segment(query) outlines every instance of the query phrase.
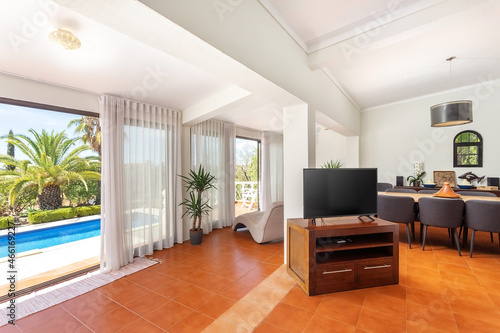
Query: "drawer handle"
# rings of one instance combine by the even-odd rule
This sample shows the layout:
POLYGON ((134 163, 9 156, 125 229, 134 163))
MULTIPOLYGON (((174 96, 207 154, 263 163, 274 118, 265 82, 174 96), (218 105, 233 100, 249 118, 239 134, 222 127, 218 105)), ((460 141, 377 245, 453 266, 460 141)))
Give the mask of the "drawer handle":
POLYGON ((386 268, 391 267, 391 265, 385 264, 384 265, 376 266, 365 266, 364 268, 365 270, 372 269, 386 268))
POLYGON ((342 270, 330 271, 324 271, 323 274, 332 274, 336 273, 351 272, 352 270, 353 269, 348 269, 346 268, 342 270))

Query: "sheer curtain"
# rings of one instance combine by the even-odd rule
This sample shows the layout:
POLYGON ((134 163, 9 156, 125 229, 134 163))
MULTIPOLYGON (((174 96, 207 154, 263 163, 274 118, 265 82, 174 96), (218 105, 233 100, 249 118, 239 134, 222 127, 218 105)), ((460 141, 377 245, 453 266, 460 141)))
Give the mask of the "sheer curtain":
POLYGON ((234 184, 235 180, 234 169, 235 129, 235 125, 214 120, 209 120, 191 127, 191 169, 197 170, 200 164, 217 179, 216 186, 217 190, 213 189, 207 191, 206 198, 209 198, 209 204, 213 209, 209 215, 202 218, 202 226, 204 233, 209 233, 215 228, 220 228, 232 225, 234 220, 235 196, 234 184))
POLYGON ((272 202, 283 200, 283 135, 272 132, 262 132, 261 135, 262 158, 261 167, 261 187, 260 185, 261 210, 265 211, 272 202))
POLYGON ((102 122, 102 185, 101 236, 101 270, 107 272, 116 269, 133 261, 133 256, 142 256, 183 241, 182 230, 181 209, 178 205, 182 198, 181 185, 178 175, 180 171, 180 147, 181 113, 177 111, 104 95, 99 99, 102 122))

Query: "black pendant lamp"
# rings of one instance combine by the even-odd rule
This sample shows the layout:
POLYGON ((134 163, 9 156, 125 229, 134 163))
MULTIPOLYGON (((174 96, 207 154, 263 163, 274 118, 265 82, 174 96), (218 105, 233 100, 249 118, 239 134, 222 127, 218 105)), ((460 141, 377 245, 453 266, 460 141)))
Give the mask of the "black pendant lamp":
POLYGON ((434 127, 452 126, 465 124, 473 121, 472 114, 472 102, 469 100, 463 100, 461 101, 453 101, 435 105, 430 108, 431 114, 431 126, 434 127))
MULTIPOLYGON (((472 112, 472 101, 468 100, 462 100, 458 101, 452 101, 435 105, 430 108, 431 116, 431 127, 440 127, 460 125, 470 123, 473 121, 472 112)), ((456 57, 451 57, 445 60, 450 62, 450 87, 451 85, 451 61, 456 57)))

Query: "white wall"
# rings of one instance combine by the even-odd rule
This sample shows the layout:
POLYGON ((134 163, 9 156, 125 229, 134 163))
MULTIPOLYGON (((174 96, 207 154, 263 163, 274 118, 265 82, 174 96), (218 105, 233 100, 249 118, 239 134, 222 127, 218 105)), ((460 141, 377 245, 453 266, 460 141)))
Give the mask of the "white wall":
MULTIPOLYGON (((498 144, 500 140, 500 83, 483 86, 473 87, 456 92, 424 98, 378 109, 362 112, 361 123, 360 156, 360 163, 362 167, 379 167, 379 181, 395 184, 396 175, 404 176, 406 185, 406 177, 413 174, 413 161, 424 161, 424 169, 427 173, 425 180, 432 176, 434 171, 455 171, 457 177, 466 172, 471 171, 478 176, 500 177, 500 154, 498 150, 498 144), (453 139, 455 135, 464 130, 473 130, 479 132, 483 138, 483 168, 453 168, 453 139), (469 99, 473 101, 473 120, 471 124, 439 128, 431 128, 430 123, 430 106, 444 102, 461 99, 469 99)), ((480 185, 487 184, 485 179, 480 185)))
POLYGON ((98 95, 91 93, 51 84, 10 75, 0 73, 0 97, 25 101, 56 106, 99 113, 98 95))
POLYGON ((343 164, 343 166, 346 166, 347 160, 347 137, 324 127, 320 125, 316 125, 316 167, 320 167, 326 163, 326 162, 340 160, 343 164))

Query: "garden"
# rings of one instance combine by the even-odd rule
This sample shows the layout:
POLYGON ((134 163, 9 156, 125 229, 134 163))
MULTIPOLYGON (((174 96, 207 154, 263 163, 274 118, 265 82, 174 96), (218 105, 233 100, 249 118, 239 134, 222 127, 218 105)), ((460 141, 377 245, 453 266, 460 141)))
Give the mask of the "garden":
POLYGON ((84 216, 100 214, 101 162, 101 141, 100 122, 99 118, 84 116, 73 120, 68 125, 68 130, 58 131, 36 130, 30 129, 28 134, 16 134, 11 131, 7 134, 0 136, 0 140, 7 142, 7 149, 6 154, 0 153, 0 229, 4 229, 13 223, 17 225, 37 224, 84 216), (74 137, 70 137, 66 132, 73 132, 74 137))

